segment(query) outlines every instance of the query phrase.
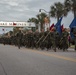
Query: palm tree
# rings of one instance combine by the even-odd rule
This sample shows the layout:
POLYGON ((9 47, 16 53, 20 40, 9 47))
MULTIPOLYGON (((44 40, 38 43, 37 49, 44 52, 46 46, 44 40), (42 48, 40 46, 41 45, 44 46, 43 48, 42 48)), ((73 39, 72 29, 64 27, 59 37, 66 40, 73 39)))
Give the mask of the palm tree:
POLYGON ((50 15, 51 14, 50 16, 58 18, 57 19, 57 21, 58 21, 60 17, 64 15, 65 16, 67 16, 67 12, 64 8, 64 5, 62 3, 58 2, 59 3, 55 3, 52 7, 51 5, 50 15))
POLYGON ((76 17, 76 0, 65 0, 64 4, 66 9, 69 11, 71 10, 74 13, 74 17, 76 17), (69 9, 69 10, 68 9, 69 9))
POLYGON ((43 29, 43 26, 45 22, 44 20, 46 16, 47 17, 48 16, 44 13, 40 13, 42 14, 38 14, 36 15, 37 19, 41 26, 41 29, 43 29))
POLYGON ((30 22, 34 22, 36 26, 36 30, 38 28, 37 24, 39 23, 38 19, 34 18, 31 18, 27 21, 30 22))
POLYGON ((27 21, 29 22, 33 22, 37 24, 38 22, 36 18, 31 18, 27 21))
POLYGON ((43 28, 43 26, 45 22, 44 20, 46 16, 47 17, 48 16, 44 13, 40 13, 42 14, 37 14, 35 19, 34 17, 29 19, 28 22, 34 22, 36 24, 36 28, 38 28, 38 26, 37 26, 40 22, 41 28, 42 30, 43 28))

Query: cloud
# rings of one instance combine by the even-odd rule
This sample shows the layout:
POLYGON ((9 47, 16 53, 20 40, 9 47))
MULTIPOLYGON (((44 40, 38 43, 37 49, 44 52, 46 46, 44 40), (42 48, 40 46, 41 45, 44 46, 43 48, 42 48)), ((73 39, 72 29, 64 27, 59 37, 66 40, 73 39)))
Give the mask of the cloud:
MULTIPOLYGON (((44 9, 49 12, 50 8, 50 6, 54 4, 56 2, 62 2, 63 4, 64 0, 0 0, 0 21, 27 21, 28 19, 32 17, 37 17, 35 16, 39 13, 39 9, 44 9)), ((70 23, 73 18, 73 17, 72 13, 68 13, 70 14, 65 18, 63 19, 62 23, 66 24, 65 25, 65 27, 68 27, 70 23)), ((54 23, 56 23, 57 20, 56 19, 51 17, 50 20, 51 18, 51 24, 54 23)), ((44 12, 43 10, 42 12, 44 12)))
POLYGON ((9 2, 8 4, 11 6, 18 6, 18 3, 14 2, 9 2))

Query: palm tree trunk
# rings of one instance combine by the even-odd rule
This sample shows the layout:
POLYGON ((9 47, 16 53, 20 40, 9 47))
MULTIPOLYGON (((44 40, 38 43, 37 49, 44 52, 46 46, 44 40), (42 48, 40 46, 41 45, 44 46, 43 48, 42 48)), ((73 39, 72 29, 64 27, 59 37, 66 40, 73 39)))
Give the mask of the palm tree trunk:
POLYGON ((43 24, 41 24, 41 31, 43 28, 43 24))

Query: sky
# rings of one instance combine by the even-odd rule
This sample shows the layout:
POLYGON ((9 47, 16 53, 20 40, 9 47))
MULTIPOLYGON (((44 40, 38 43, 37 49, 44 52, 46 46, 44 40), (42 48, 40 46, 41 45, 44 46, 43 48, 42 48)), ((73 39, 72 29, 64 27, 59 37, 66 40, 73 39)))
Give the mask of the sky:
MULTIPOLYGON (((36 17, 37 14, 39 14, 39 9, 45 9, 48 13, 50 10, 50 6, 54 5, 55 2, 59 2, 63 3, 65 1, 63 0, 0 0, 0 21, 27 21, 29 18, 36 17)), ((63 26, 68 28, 73 19, 73 14, 74 13, 70 12, 69 13, 66 18, 65 16, 62 21, 62 25, 63 24, 65 25, 63 26)), ((57 21, 57 19, 55 18, 51 18, 53 17, 50 18, 51 22, 50 24, 54 23, 55 25, 57 21)), ((0 33, 3 33, 2 29, 0 27, 0 33)), ((11 30, 9 29, 11 28, 6 28, 7 31, 11 30)))

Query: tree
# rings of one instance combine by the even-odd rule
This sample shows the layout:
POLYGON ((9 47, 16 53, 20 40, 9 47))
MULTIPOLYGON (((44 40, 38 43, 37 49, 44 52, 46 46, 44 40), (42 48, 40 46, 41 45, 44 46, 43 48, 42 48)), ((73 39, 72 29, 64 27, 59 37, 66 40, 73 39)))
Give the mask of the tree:
POLYGON ((72 11, 74 13, 74 17, 76 17, 76 0, 65 0, 64 4, 66 9, 68 10, 66 11, 72 11))
POLYGON ((44 13, 40 13, 42 14, 37 14, 36 16, 38 20, 39 24, 40 22, 41 28, 42 30, 43 28, 43 26, 45 22, 44 20, 46 16, 47 17, 48 16, 44 13))
POLYGON ((34 18, 31 18, 27 21, 30 22, 34 22, 36 26, 36 28, 38 28, 37 25, 39 23, 38 19, 34 18))
POLYGON ((36 24, 36 28, 38 28, 37 25, 40 24, 41 25, 41 29, 43 29, 43 26, 45 22, 44 20, 46 16, 47 17, 48 16, 44 13, 40 13, 42 14, 38 14, 37 13, 36 18, 31 18, 27 21, 30 22, 34 22, 36 24))
POLYGON ((56 17, 57 18, 57 22, 61 16, 67 16, 67 11, 65 9, 63 4, 59 2, 57 3, 55 3, 52 7, 51 5, 50 13, 51 15, 49 16, 56 17))

